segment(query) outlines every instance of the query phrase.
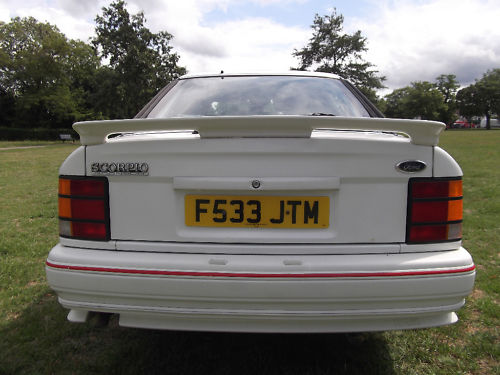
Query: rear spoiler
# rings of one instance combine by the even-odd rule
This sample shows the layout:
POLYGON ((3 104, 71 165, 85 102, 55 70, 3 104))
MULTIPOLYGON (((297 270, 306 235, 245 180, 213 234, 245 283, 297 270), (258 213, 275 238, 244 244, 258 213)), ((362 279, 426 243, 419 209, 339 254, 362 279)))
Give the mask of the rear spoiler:
POLYGON ((438 144, 440 132, 446 127, 443 123, 431 121, 378 118, 366 118, 319 116, 247 116, 208 117, 194 117, 159 119, 138 119, 77 122, 72 127, 80 134, 81 145, 94 145, 106 143, 107 136, 116 133, 125 133, 163 131, 197 131, 201 138, 262 137, 278 137, 309 138, 314 129, 339 130, 358 130, 387 131, 406 134, 413 144, 420 145, 434 146, 438 144))

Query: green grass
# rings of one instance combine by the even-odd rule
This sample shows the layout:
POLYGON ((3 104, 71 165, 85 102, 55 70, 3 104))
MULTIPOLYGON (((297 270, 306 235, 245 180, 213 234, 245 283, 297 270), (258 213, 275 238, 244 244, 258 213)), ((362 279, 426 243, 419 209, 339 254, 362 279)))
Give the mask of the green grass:
MULTIPOLYGON (((444 132, 440 145, 450 152, 463 168, 465 204, 464 245, 472 254, 477 266, 477 279, 475 291, 459 314, 460 320, 456 325, 431 329, 362 334, 358 336, 344 335, 282 335, 218 334, 154 331, 120 328, 113 317, 109 328, 99 328, 90 323, 79 325, 66 322, 66 312, 58 303, 45 281, 44 262, 49 249, 57 242, 57 178, 59 165, 76 146, 72 145, 49 145, 43 148, 0 151, 0 374, 87 374, 92 373, 127 374, 146 373, 193 374, 455 374, 500 374, 499 309, 500 284, 498 268, 500 238, 500 131, 444 132)), ((12 143, 1 142, 0 147, 9 147, 12 143)))
POLYGON ((0 149, 5 148, 17 147, 36 146, 58 145, 67 144, 71 144, 71 141, 50 141, 30 140, 27 140, 23 141, 0 141, 0 149))

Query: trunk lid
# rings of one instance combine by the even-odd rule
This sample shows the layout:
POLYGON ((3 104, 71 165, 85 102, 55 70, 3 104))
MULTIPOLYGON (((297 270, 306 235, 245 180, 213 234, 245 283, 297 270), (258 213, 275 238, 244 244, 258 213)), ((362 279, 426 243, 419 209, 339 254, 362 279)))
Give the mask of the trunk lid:
MULTIPOLYGON (((134 135, 115 138, 103 144, 88 145, 86 149, 86 175, 107 175, 109 182, 111 239, 121 241, 185 242, 257 244, 348 244, 403 243, 405 239, 407 187, 410 175, 397 170, 395 166, 402 161, 417 160, 425 162, 428 168, 418 173, 418 177, 432 177, 433 148, 428 144, 414 144, 410 138, 377 132, 315 130, 310 137, 254 137, 205 137, 185 132, 134 135), (315 221, 314 200, 322 196, 320 211, 328 207, 327 226, 286 227, 274 226, 238 225, 238 203, 229 211, 229 202, 242 200, 245 204, 246 220, 256 208, 256 203, 248 205, 249 201, 263 201, 269 198, 275 202, 277 208, 282 200, 290 217, 297 208, 297 221, 315 221), (199 203, 198 215, 210 219, 223 217, 226 210, 227 217, 223 226, 198 226, 186 225, 186 216, 195 215, 193 206, 186 208, 186 195, 201 199, 206 196, 210 203, 199 203), (222 200, 226 203, 214 208, 214 199, 222 200), (235 221, 230 228, 226 226, 231 218, 235 221), (298 201, 295 208, 289 201, 298 201)), ((279 207, 272 214, 275 219, 280 219, 279 207)))

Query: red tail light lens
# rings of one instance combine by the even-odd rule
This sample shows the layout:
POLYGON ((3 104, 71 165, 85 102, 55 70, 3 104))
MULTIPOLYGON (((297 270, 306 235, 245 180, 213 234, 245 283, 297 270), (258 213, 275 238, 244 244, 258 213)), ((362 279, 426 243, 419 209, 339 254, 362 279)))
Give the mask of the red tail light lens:
POLYGON ((59 179, 59 218, 60 236, 77 239, 99 240, 106 241, 110 239, 109 220, 109 208, 108 183, 107 178, 97 177, 61 176, 59 179))
POLYGON ((407 232, 406 243, 421 243, 451 241, 460 240, 462 236, 463 202, 462 182, 460 178, 414 178, 409 180, 408 199, 407 232))

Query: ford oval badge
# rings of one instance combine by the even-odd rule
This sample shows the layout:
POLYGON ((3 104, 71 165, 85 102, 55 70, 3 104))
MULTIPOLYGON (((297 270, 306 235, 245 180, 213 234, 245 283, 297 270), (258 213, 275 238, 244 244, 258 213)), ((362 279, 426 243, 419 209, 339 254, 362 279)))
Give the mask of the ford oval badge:
POLYGON ((407 173, 416 173, 421 171, 425 169, 426 167, 426 163, 422 161, 414 160, 410 160, 406 161, 402 161, 396 165, 396 169, 402 172, 407 173))

